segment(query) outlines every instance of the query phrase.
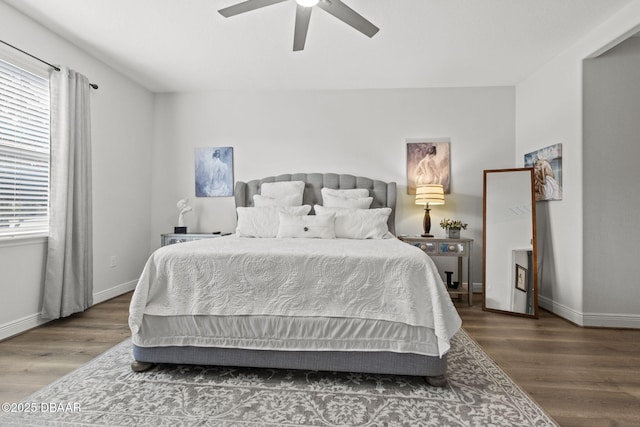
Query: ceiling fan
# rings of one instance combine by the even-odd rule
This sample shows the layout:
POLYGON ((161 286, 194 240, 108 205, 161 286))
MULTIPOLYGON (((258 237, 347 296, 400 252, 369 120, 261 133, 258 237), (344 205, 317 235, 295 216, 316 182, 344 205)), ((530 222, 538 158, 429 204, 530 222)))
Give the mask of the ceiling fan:
MULTIPOLYGON (((369 37, 373 37, 380 29, 349 7, 340 0, 295 0, 297 4, 294 35, 293 51, 299 51, 304 49, 308 29, 312 10, 315 5, 369 37)), ((246 1, 221 9, 218 12, 225 17, 229 17, 279 3, 290 0, 246 0, 246 1)))

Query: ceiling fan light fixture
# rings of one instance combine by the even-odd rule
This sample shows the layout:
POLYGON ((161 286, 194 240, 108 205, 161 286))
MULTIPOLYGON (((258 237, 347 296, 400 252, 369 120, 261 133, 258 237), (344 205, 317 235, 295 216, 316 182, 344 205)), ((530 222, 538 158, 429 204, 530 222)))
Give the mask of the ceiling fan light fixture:
MULTIPOLYGON (((380 29, 340 0, 296 0, 296 13, 295 18, 293 51, 297 51, 304 50, 305 43, 312 11, 315 6, 355 29, 369 38, 373 37, 380 29)), ((290 0, 244 0, 238 3, 219 10, 217 11, 226 18, 265 7, 286 2, 291 4, 290 0)))
POLYGON ((318 4, 319 0, 296 0, 297 4, 304 7, 312 7, 318 4))

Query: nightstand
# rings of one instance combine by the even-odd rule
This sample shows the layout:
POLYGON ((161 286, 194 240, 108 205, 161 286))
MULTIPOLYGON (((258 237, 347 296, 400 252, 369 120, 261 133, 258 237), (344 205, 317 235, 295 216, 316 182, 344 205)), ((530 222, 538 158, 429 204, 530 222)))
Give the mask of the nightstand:
POLYGON ((417 236, 398 236, 398 239, 402 241, 417 247, 422 250, 431 257, 444 256, 458 258, 458 266, 457 279, 460 283, 458 289, 447 288, 448 293, 453 297, 461 297, 467 293, 469 306, 472 306, 473 287, 471 281, 471 254, 473 239, 463 238, 458 239, 442 238, 429 238, 417 236), (463 258, 466 258, 467 266, 467 279, 466 284, 462 283, 463 271, 463 258))
POLYGON ((169 233, 165 234, 161 234, 161 246, 163 246, 191 241, 203 239, 219 237, 223 235, 228 235, 229 233, 218 234, 206 233, 198 233, 182 234, 169 233))

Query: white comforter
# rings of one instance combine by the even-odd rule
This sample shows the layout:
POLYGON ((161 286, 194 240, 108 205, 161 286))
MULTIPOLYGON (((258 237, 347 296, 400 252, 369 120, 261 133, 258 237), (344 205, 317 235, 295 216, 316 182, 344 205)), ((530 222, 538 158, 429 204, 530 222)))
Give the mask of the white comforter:
POLYGON ((395 239, 371 240, 336 239, 257 239, 226 236, 162 247, 151 255, 140 278, 131 303, 129 322, 135 343, 145 316, 178 316, 187 315, 242 316, 246 315, 344 318, 397 322, 432 330, 437 338, 439 356, 449 350, 449 340, 460 327, 461 321, 431 259, 418 249, 395 239))

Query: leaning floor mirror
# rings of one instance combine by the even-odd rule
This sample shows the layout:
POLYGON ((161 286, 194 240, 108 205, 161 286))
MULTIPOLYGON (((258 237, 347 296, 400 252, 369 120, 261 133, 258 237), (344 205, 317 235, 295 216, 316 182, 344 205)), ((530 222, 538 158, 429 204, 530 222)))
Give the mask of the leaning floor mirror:
POLYGON ((538 318, 538 302, 535 198, 534 187, 534 172, 532 168, 484 170, 483 226, 483 310, 534 318, 538 318))

